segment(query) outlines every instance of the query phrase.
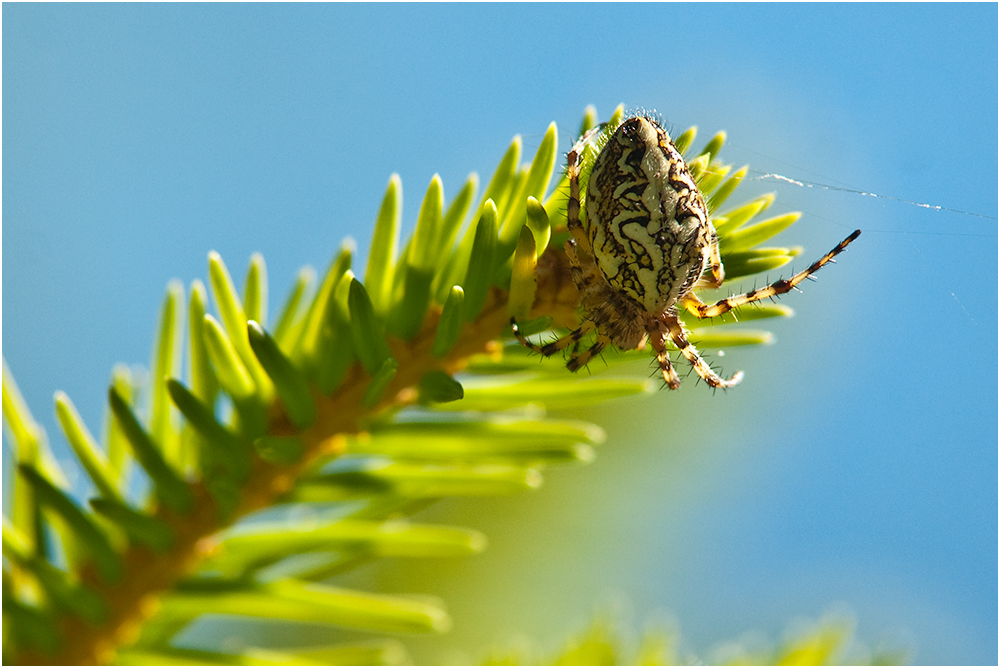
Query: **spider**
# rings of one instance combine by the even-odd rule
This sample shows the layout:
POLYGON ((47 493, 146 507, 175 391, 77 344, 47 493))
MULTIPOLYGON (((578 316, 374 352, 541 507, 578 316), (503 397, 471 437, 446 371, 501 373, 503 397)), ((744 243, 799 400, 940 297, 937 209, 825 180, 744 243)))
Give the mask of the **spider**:
POLYGON ((842 252, 862 233, 858 229, 824 256, 791 278, 710 304, 703 303, 693 291, 700 288, 719 288, 725 278, 716 234, 704 200, 686 164, 664 129, 652 117, 636 116, 623 120, 596 157, 586 189, 586 222, 581 222, 580 181, 580 155, 600 126, 581 136, 566 157, 570 191, 567 207, 568 228, 572 235, 564 246, 584 316, 579 328, 545 345, 534 344, 519 330, 515 318, 510 319, 513 332, 522 345, 545 357, 574 346, 566 366, 572 371, 582 368, 610 344, 627 351, 650 343, 667 386, 676 390, 681 384, 669 356, 665 341, 671 340, 701 379, 714 388, 731 388, 742 380, 742 371, 724 380, 700 357, 677 313, 681 306, 700 319, 719 316, 741 306, 787 293, 842 252), (580 351, 581 339, 596 331, 596 342, 580 351))

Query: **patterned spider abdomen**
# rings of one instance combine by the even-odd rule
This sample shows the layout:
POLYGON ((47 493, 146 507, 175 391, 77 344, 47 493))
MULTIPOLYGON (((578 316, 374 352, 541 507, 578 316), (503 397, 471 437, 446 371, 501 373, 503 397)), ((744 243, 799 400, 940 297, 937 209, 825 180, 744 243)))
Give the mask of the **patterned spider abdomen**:
POLYGON ((682 157, 665 132, 654 120, 643 117, 632 117, 620 125, 596 158, 587 187, 586 204, 587 231, 596 263, 604 277, 615 290, 632 300, 646 313, 659 314, 673 306, 703 274, 708 258, 708 248, 714 235, 704 201, 682 157))

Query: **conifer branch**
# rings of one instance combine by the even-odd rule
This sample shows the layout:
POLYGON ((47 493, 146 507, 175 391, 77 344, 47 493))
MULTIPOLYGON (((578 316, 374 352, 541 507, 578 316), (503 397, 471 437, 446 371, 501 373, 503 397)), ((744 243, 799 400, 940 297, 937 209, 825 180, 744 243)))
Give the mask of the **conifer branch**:
MULTIPOLYGON (((442 607, 393 595, 343 591, 317 582, 367 556, 392 553, 427 556, 483 550, 483 536, 460 528, 407 526, 388 532, 384 521, 442 496, 510 493, 535 488, 545 465, 590 459, 602 432, 593 425, 535 418, 501 419, 488 413, 534 402, 553 407, 584 404, 655 389, 645 375, 613 374, 645 351, 608 355, 612 374, 574 378, 555 360, 541 364, 510 339, 509 319, 516 314, 526 333, 577 326, 579 297, 565 253, 567 180, 550 189, 559 137, 552 123, 531 163, 521 165, 521 138, 515 138, 475 207, 476 176, 446 205, 439 177, 431 179, 411 240, 399 250, 401 180, 392 175, 375 224, 372 248, 363 283, 352 272, 353 249, 341 248, 312 296, 306 298, 315 273, 303 269, 272 330, 267 325, 268 280, 263 256, 253 255, 242 296, 218 253, 209 254, 209 285, 217 316, 209 312, 208 291, 201 281, 191 283, 185 310, 181 284, 169 285, 153 354, 148 406, 135 405, 135 388, 127 373, 118 370, 109 392, 110 427, 104 444, 98 444, 64 393, 55 397, 60 426, 99 494, 84 507, 74 500, 4 362, 3 409, 17 465, 12 515, 3 519, 5 663, 92 664, 122 661, 191 659, 226 663, 253 658, 197 653, 170 645, 174 634, 203 612, 250 614, 379 630, 442 631, 449 623, 442 607), (276 504, 368 499, 365 509, 318 526, 273 528, 268 534, 240 534, 240 519, 276 504), (337 543, 346 556, 275 581, 258 578, 260 570, 298 551, 312 551, 337 543), (126 474, 133 460, 153 483, 150 502, 136 502, 126 474), (177 376, 185 337, 190 340, 190 374, 185 382, 177 376), (50 534, 67 557, 67 569, 54 566, 50 534), (496 381, 486 390, 475 385, 485 375, 496 381), (404 407, 410 411, 406 422, 395 419, 404 407)), ((767 195, 713 217, 729 279, 783 266, 797 250, 756 246, 796 221, 798 213, 755 221, 774 199, 767 195)), ((719 211, 745 174, 716 160, 725 138, 721 133, 689 164, 714 211, 719 211)), ((713 328, 732 321, 732 315, 692 325, 713 347, 768 343, 768 332, 713 328)), ((322 659, 356 663, 398 655, 396 644, 376 647, 330 648, 322 659)), ((749 312, 750 319, 788 316, 787 306, 766 306, 749 312)), ((685 150, 695 139, 693 128, 676 139, 685 150)), ((597 116, 589 109, 582 127, 594 126, 597 116)))

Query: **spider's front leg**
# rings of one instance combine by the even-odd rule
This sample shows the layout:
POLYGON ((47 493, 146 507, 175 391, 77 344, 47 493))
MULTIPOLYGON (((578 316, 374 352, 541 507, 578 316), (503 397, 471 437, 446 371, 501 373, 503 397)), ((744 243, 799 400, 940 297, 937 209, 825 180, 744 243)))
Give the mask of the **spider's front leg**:
POLYGON ((796 288, 799 283, 808 278, 842 252, 861 234, 861 230, 856 230, 833 249, 809 267, 786 280, 782 279, 762 288, 757 289, 741 295, 734 295, 710 305, 704 303, 691 291, 682 300, 686 309, 697 317, 703 319, 719 316, 741 306, 784 294, 796 288))
POLYGON ((567 203, 567 227, 576 243, 587 253, 591 253, 589 240, 580 220, 581 207, 579 178, 581 170, 580 157, 588 142, 599 129, 599 127, 593 129, 585 134, 576 142, 567 155, 567 163, 566 172, 568 177, 570 191, 567 203))

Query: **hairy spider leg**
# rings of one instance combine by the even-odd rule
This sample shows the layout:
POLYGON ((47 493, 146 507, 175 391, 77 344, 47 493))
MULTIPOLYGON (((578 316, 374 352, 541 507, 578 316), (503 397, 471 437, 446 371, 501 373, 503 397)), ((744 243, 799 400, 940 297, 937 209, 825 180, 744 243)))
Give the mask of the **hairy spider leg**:
POLYGON ((740 306, 784 294, 796 288, 798 284, 816 272, 826 264, 830 262, 861 234, 861 230, 856 230, 833 249, 809 267, 787 279, 779 280, 772 284, 741 295, 734 295, 710 305, 704 303, 695 295, 689 292, 683 299, 683 303, 686 309, 694 315, 702 319, 715 317, 726 313, 740 306))
POLYGON ((532 342, 521 332, 516 322, 516 318, 511 317, 511 326, 514 334, 520 343, 534 352, 544 357, 548 357, 573 345, 573 350, 567 363, 567 368, 574 372, 585 366, 608 346, 612 344, 612 340, 606 335, 599 331, 595 342, 587 349, 581 352, 579 348, 581 339, 597 328, 597 324, 590 320, 585 320, 580 327, 559 338, 544 345, 539 345, 532 342))
MULTIPOLYGON (((567 241, 565 250, 571 266, 571 271, 574 281, 581 293, 586 293, 600 278, 593 259, 590 241, 580 221, 581 206, 579 180, 581 169, 579 160, 582 152, 592 139, 604 126, 596 126, 583 135, 573 146, 567 156, 567 174, 569 182, 570 192, 567 204, 567 226, 573 238, 567 241)), ((567 365, 568 370, 575 371, 585 366, 605 348, 613 343, 610 337, 600 330, 595 323, 588 319, 582 323, 580 328, 551 344, 555 345, 568 338, 574 342, 574 347, 567 365), (586 351, 578 352, 581 337, 597 328, 597 339, 586 351)))
POLYGON ((612 344, 612 339, 598 329, 596 341, 586 350, 578 352, 579 341, 578 341, 566 365, 569 370, 574 372, 587 365, 591 360, 602 352, 604 348, 612 344))
MULTIPOLYGON (((566 203, 566 219, 567 227, 574 237, 566 242, 566 254, 570 262, 570 272, 576 285, 589 287, 593 285, 594 277, 584 273, 578 251, 592 264, 590 241, 580 222, 580 155, 589 140, 602 126, 598 126, 589 131, 575 143, 566 158, 566 174, 569 178, 569 199, 566 203)), ((526 347, 544 357, 549 357, 573 344, 573 351, 567 366, 574 372, 587 362, 571 366, 584 355, 588 361, 603 350, 611 341, 602 335, 589 351, 578 353, 581 339, 598 327, 596 323, 586 320, 576 329, 561 338, 541 346, 531 342, 521 333, 515 318, 510 318, 510 326, 518 340, 526 347)))
POLYGON ((586 249, 581 249, 574 239, 569 239, 563 247, 568 260, 572 279, 582 297, 600 290, 606 283, 600 273, 592 254, 586 249))
POLYGON ((548 357, 572 345, 578 344, 580 340, 596 328, 596 324, 589 320, 585 320, 580 327, 557 339, 547 344, 539 345, 532 342, 521 332, 513 316, 511 322, 512 329, 514 334, 520 343, 534 352, 544 357, 548 357))
POLYGON ((670 359, 668 351, 665 345, 665 336, 666 332, 659 330, 649 335, 649 341, 651 346, 656 353, 656 357, 660 367, 664 380, 670 389, 678 389, 680 386, 680 379, 674 369, 670 359))
POLYGON ((742 381, 743 371, 736 372, 730 379, 726 380, 717 375, 702 358, 695 347, 688 341, 686 333, 676 314, 666 313, 661 317, 661 321, 666 327, 670 338, 700 377, 709 385, 714 388, 728 389, 742 381))
POLYGON ((710 228, 711 236, 709 247, 708 262, 708 275, 703 275, 693 288, 697 289, 702 288, 713 289, 721 287, 724 280, 724 269, 722 263, 717 236, 714 227, 710 228))
POLYGON ((591 138, 602 126, 598 126, 585 133, 573 146, 567 156, 567 174, 569 182, 570 193, 567 203, 567 226, 577 244, 589 254, 591 252, 590 242, 580 221, 580 213, 581 209, 579 177, 581 169, 579 161, 581 152, 585 149, 591 138))

